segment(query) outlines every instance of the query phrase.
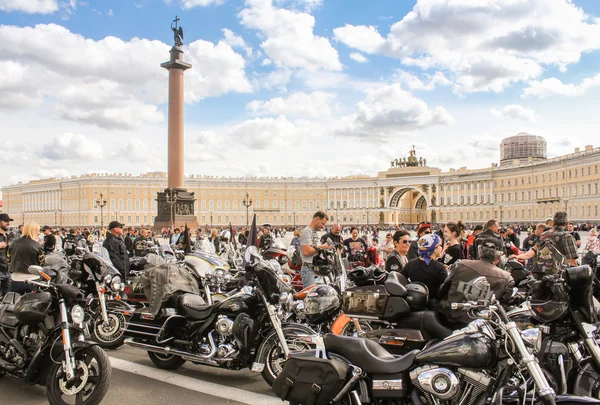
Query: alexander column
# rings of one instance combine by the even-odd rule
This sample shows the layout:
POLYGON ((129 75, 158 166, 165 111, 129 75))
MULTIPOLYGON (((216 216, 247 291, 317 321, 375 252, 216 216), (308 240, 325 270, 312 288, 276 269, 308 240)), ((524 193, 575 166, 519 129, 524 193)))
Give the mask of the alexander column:
POLYGON ((184 187, 184 72, 193 66, 182 60, 183 52, 182 48, 183 42, 183 32, 182 27, 178 26, 179 19, 177 15, 171 26, 174 36, 174 45, 170 51, 170 60, 160 65, 169 71, 168 125, 168 188, 163 192, 159 192, 157 197, 158 213, 155 219, 154 228, 158 230, 167 227, 176 227, 187 224, 189 228, 194 229, 199 226, 194 211, 194 193, 187 191, 184 187))

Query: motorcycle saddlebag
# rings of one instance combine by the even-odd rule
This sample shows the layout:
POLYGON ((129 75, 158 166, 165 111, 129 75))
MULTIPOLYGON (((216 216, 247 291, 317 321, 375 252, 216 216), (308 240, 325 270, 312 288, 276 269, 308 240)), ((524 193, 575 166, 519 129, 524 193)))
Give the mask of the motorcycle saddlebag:
POLYGON ((284 401, 288 401, 292 404, 305 405, 325 405, 332 401, 344 386, 349 369, 349 364, 338 358, 326 359, 315 357, 315 350, 293 353, 274 382, 272 388, 276 395, 284 401))

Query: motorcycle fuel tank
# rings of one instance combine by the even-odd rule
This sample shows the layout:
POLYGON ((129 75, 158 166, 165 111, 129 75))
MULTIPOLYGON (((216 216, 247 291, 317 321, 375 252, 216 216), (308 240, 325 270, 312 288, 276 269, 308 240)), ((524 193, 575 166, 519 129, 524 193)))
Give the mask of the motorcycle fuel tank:
POLYGON ((468 368, 479 369, 495 363, 496 351, 492 341, 480 331, 474 333, 460 333, 452 336, 424 350, 417 355, 415 362, 419 364, 433 364, 468 368))
POLYGON ((251 299, 251 295, 243 294, 238 294, 222 302, 218 303, 218 308, 217 312, 221 314, 232 315, 236 315, 240 313, 245 313, 249 312, 249 302, 251 299))

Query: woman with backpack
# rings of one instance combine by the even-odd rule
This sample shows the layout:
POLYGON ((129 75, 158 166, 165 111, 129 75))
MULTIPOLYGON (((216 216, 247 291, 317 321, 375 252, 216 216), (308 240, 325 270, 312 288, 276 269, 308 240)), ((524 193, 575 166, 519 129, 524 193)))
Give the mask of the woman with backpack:
POLYGON ((463 244, 462 237, 465 227, 462 221, 455 222, 450 220, 443 229, 443 233, 445 241, 444 249, 441 258, 438 260, 443 263, 448 268, 455 263, 455 262, 466 258, 463 254, 463 244))

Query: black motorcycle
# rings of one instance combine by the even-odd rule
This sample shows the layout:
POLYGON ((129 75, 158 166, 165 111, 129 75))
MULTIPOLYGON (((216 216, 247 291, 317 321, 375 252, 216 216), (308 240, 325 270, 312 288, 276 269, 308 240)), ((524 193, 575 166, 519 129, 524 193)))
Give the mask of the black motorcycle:
POLYGON ((16 281, 23 281, 38 286, 40 292, 21 295, 14 293, 8 293, 0 306, 0 375, 7 374, 33 385, 46 385, 48 402, 53 405, 63 405, 69 403, 75 403, 79 405, 95 405, 101 402, 108 390, 111 373, 110 362, 105 352, 94 343, 85 341, 83 326, 85 313, 82 307, 84 299, 82 292, 77 288, 68 284, 58 284, 51 281, 51 277, 38 266, 29 266, 30 275, 20 275, 16 281), (41 277, 47 281, 37 281, 41 277))
POLYGON ((254 372, 260 372, 267 383, 271 384, 287 359, 291 351, 309 349, 314 339, 315 332, 305 325, 290 323, 282 325, 279 316, 282 296, 292 299, 290 287, 283 282, 272 264, 259 258, 256 247, 250 247, 247 252, 255 262, 246 268, 246 276, 253 288, 247 286, 239 292, 223 301, 208 305, 201 296, 192 294, 175 294, 167 299, 156 316, 142 308, 131 313, 126 326, 126 344, 146 350, 152 362, 161 369, 177 369, 187 361, 195 363, 237 370, 249 367, 254 372))
POLYGON ((94 246, 94 252, 84 251, 78 248, 76 254, 71 259, 71 268, 68 273, 69 278, 73 281, 74 285, 81 289, 85 295, 86 299, 85 309, 86 313, 86 320, 85 325, 89 328, 92 339, 105 349, 115 349, 121 346, 125 338, 124 331, 126 318, 124 312, 133 310, 133 307, 121 300, 125 285, 122 275, 112 264, 105 248, 101 246, 94 246))
POLYGON ((543 345, 539 357, 553 387, 558 392, 589 396, 600 400, 600 336, 597 323, 598 304, 593 296, 594 273, 588 265, 569 268, 558 274, 544 276, 529 283, 529 287, 532 298, 507 314, 520 328, 539 328, 543 333, 543 345))
POLYGON ((379 345, 367 339, 339 336, 328 334, 317 346, 317 350, 292 355, 272 387, 278 396, 294 405, 324 405, 330 403, 349 405, 372 404, 445 404, 519 404, 536 403, 551 404, 600 403, 592 399, 572 396, 557 396, 549 384, 535 356, 540 348, 539 331, 522 331, 510 320, 502 307, 493 298, 488 302, 473 302, 452 305, 455 310, 464 310, 479 318, 442 341, 422 350, 415 350, 403 356, 393 356, 379 345))

